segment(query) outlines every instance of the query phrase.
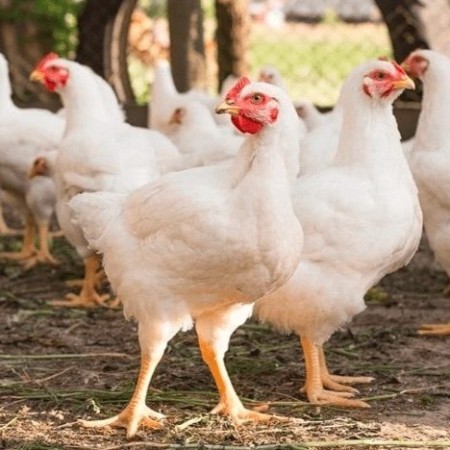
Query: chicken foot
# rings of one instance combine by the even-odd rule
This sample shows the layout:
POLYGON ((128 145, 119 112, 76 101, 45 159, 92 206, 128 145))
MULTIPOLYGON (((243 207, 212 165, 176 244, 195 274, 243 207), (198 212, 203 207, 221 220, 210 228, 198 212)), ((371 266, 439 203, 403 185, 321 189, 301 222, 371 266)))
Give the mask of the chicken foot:
POLYGON ((359 376, 361 377, 346 376, 332 375, 329 371, 327 366, 325 354, 322 345, 318 346, 319 352, 319 356, 321 375, 323 386, 331 390, 336 391, 343 391, 352 392, 356 394, 360 392, 358 390, 346 385, 361 384, 365 384, 370 383, 375 380, 373 377, 359 376))
POLYGON ((230 416, 238 425, 248 421, 267 422, 274 416, 247 409, 243 405, 236 393, 233 387, 224 364, 223 358, 218 355, 213 346, 199 337, 199 345, 202 356, 210 371, 213 377, 220 395, 220 399, 219 403, 211 412, 211 414, 221 414, 230 416))
POLYGON ((22 248, 19 252, 4 252, 0 253, 0 258, 14 260, 26 260, 31 257, 36 253, 36 249, 34 245, 35 223, 33 217, 30 215, 27 216, 26 224, 23 241, 22 248))
POLYGON ((326 386, 322 379, 321 348, 308 338, 302 336, 300 339, 304 354, 306 374, 305 391, 309 401, 315 405, 333 405, 345 407, 362 408, 366 408, 371 407, 366 403, 359 400, 355 400, 348 398, 354 396, 354 392, 344 392, 341 385, 339 390, 327 390, 323 387, 330 387, 330 385, 326 386))
POLYGON ((423 335, 447 336, 450 335, 450 323, 446 323, 448 324, 423 324, 418 331, 418 334, 423 335))
POLYGON ((61 264, 58 260, 51 255, 48 244, 49 240, 49 227, 48 223, 41 223, 38 225, 39 245, 39 249, 35 250, 35 254, 23 261, 25 268, 29 269, 39 263, 54 265, 61 264))
POLYGON ((164 415, 152 410, 145 404, 146 394, 155 369, 161 357, 150 357, 144 354, 141 359, 141 364, 138 378, 134 392, 130 401, 124 410, 119 414, 108 419, 91 421, 81 420, 78 422, 85 427, 102 427, 106 426, 121 427, 126 429, 126 438, 131 438, 135 435, 139 427, 142 426, 146 428, 155 429, 161 428, 162 424, 158 420, 164 419, 164 415))
POLYGON ((126 429, 126 437, 131 438, 136 434, 140 426, 152 429, 157 429, 162 427, 161 421, 166 416, 149 408, 146 404, 146 397, 149 386, 155 370, 163 355, 168 342, 179 330, 179 325, 170 323, 159 317, 153 317, 152 323, 144 322, 140 322, 138 329, 139 342, 141 350, 141 360, 139 374, 133 394, 128 404, 122 412, 115 416, 108 419, 90 421, 80 420, 81 424, 86 427, 102 427, 106 426, 121 427, 126 429))
POLYGON ((72 294, 68 294, 65 300, 54 300, 49 303, 55 306, 74 307, 88 307, 86 308, 101 306, 108 306, 104 303, 111 297, 108 294, 104 295, 100 295, 96 290, 95 286, 97 278, 96 274, 100 266, 100 259, 96 254, 88 256, 84 261, 85 267, 85 276, 81 291, 79 295, 72 294))

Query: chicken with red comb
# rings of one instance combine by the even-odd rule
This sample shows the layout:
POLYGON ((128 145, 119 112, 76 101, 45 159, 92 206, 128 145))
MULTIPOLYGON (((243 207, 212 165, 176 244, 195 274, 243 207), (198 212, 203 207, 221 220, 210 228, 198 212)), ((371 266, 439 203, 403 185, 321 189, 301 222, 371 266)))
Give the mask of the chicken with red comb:
POLYGON ((416 188, 402 151, 397 124, 392 112, 392 103, 405 88, 411 89, 415 85, 410 78, 393 62, 373 60, 359 66, 350 73, 342 100, 342 123, 336 155, 324 169, 299 177, 293 187, 293 201, 294 209, 304 231, 304 247, 300 262, 294 274, 284 286, 259 300, 255 306, 255 313, 258 318, 275 326, 284 332, 294 332, 299 336, 305 359, 306 378, 303 390, 313 405, 330 404, 347 407, 368 407, 367 403, 350 398, 358 392, 348 385, 369 382, 373 379, 368 377, 337 376, 330 373, 327 367, 323 346, 332 334, 365 308, 364 294, 386 274, 393 272, 408 263, 418 248, 422 227, 422 217, 416 188))
MULTIPOLYGON (((52 301, 52 305, 72 307, 94 307, 108 304, 109 294, 100 295, 97 286, 101 263, 99 256, 90 248, 79 225, 74 221, 67 203, 75 195, 81 192, 109 191, 127 193, 158 177, 159 173, 156 160, 155 137, 153 131, 130 126, 124 122, 124 115, 112 89, 105 80, 98 76, 89 68, 73 61, 58 57, 53 53, 44 57, 37 65, 30 78, 42 83, 45 88, 60 95, 66 110, 66 127, 57 158, 54 165, 54 174, 57 190, 57 205, 56 210, 58 219, 68 241, 73 245, 84 262, 85 274, 80 294, 68 294, 65 299, 52 301)), ((158 134, 158 145, 174 147, 168 139, 158 134)))
MULTIPOLYGON (((433 50, 416 50, 410 54, 403 63, 403 67, 413 76, 419 78, 423 84, 423 99, 414 142, 410 155, 409 163, 419 190, 419 194, 424 216, 424 228, 430 246, 436 259, 450 277, 450 236, 449 232, 450 214, 450 129, 449 125, 450 105, 450 58, 433 50)), ((450 335, 450 323, 442 324, 423 324, 418 333, 425 335, 450 335)), ((443 292, 448 295, 450 291, 450 284, 443 292)))
POLYGON ((224 364, 224 355, 228 348, 230 336, 250 316, 255 300, 285 284, 297 266, 302 248, 302 231, 292 209, 289 174, 284 155, 292 152, 298 156, 298 129, 296 112, 288 95, 275 86, 240 79, 217 109, 218 113, 229 113, 247 136, 236 157, 227 165, 200 167, 166 175, 126 196, 110 193, 86 193, 75 196, 69 204, 91 245, 103 254, 105 271, 123 303, 125 315, 138 320, 141 366, 135 390, 129 403, 121 413, 109 419, 81 422, 87 427, 118 426, 126 428, 128 437, 134 436, 140 425, 157 428, 162 415, 148 408, 145 401, 149 383, 169 341, 178 331, 188 329, 195 325, 202 357, 209 368, 219 390, 219 404, 211 412, 228 415, 238 423, 251 420, 268 421, 271 416, 245 408, 236 394, 224 364))

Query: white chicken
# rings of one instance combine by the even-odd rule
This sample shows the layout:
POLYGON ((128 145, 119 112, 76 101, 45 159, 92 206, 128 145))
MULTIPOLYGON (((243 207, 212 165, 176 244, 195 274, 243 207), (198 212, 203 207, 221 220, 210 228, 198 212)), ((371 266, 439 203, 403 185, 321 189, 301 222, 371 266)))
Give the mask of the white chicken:
POLYGON ((400 145, 400 137, 392 110, 392 101, 406 88, 413 88, 414 84, 397 64, 384 61, 371 61, 357 67, 350 75, 349 88, 343 98, 343 125, 336 157, 328 167, 316 173, 299 177, 293 188, 293 207, 304 231, 304 248, 298 268, 286 285, 257 302, 254 312, 260 320, 268 322, 285 332, 294 332, 300 336, 305 357, 306 379, 305 388, 308 399, 314 404, 333 404, 352 407, 365 407, 366 403, 344 397, 354 396, 355 390, 345 384, 371 381, 366 377, 337 377, 328 372, 322 347, 334 331, 345 324, 365 308, 363 297, 367 290, 385 275, 407 264, 417 250, 421 236, 422 218, 416 188, 400 145))
MULTIPOLYGON (((272 84, 281 88, 287 92, 287 89, 284 82, 280 72, 277 68, 271 65, 267 65, 260 68, 258 76, 258 80, 272 84)), ((300 140, 304 140, 303 139, 307 133, 308 129, 302 117, 299 116, 298 124, 299 126, 299 132, 300 140)), ((294 104, 295 107, 295 101, 294 104)))
POLYGON ((64 128, 64 120, 51 112, 41 109, 26 109, 18 108, 11 100, 11 88, 8 75, 8 65, 4 56, 0 54, 0 186, 24 215, 26 225, 21 252, 5 252, 0 254, 0 258, 16 259, 24 263, 26 267, 30 267, 39 262, 54 264, 57 262, 48 249, 49 224, 55 205, 55 186, 51 179, 38 177, 32 180, 28 179, 27 174, 36 156, 44 152, 50 151, 58 148, 64 128), (36 249, 34 245, 35 227, 38 227, 40 248, 36 249))
POLYGON ((221 125, 229 125, 227 118, 219 117, 213 114, 214 108, 218 100, 217 98, 211 96, 205 92, 197 89, 192 89, 184 93, 179 93, 176 88, 172 76, 170 64, 165 60, 159 60, 154 69, 154 78, 151 97, 149 104, 149 127, 165 134, 170 134, 171 128, 169 122, 174 109, 189 101, 194 101, 199 102, 207 106, 212 116, 217 123, 221 125))
POLYGON ((172 127, 169 137, 182 154, 191 155, 199 163, 196 165, 208 165, 223 162, 235 156, 244 138, 240 136, 228 132, 228 130, 223 131, 215 122, 208 109, 204 104, 193 101, 189 101, 174 110, 170 120, 172 127))
POLYGON ((227 414, 239 422, 247 420, 268 420, 270 416, 245 409, 232 386, 223 361, 231 333, 251 315, 253 303, 264 294, 284 284, 297 266, 302 248, 302 230, 293 212, 284 153, 287 147, 298 153, 297 118, 291 101, 280 88, 263 83, 253 83, 242 77, 230 91, 217 111, 231 114, 233 122, 243 132, 251 134, 245 141, 235 159, 228 165, 202 167, 166 175, 127 196, 108 193, 80 194, 69 202, 91 245, 103 253, 105 271, 123 303, 126 316, 136 318, 139 323, 139 339, 141 350, 141 369, 133 396, 125 410, 113 418, 83 424, 94 427, 112 425, 126 427, 128 438, 135 434, 140 424, 155 428, 162 415, 145 406, 146 393, 154 371, 164 352, 167 342, 180 330, 190 329, 194 321, 203 358, 209 367, 220 394, 220 402, 213 412, 227 414))
MULTIPOLYGON (((416 50, 404 61, 404 66, 411 75, 419 78, 423 83, 423 99, 415 139, 410 154, 409 163, 419 190, 420 200, 424 216, 424 226, 428 241, 437 261, 441 264, 445 271, 450 275, 450 236, 449 232, 450 214, 450 130, 449 122, 450 94, 450 61, 446 56, 435 51, 427 50, 416 50)), ((424 334, 450 335, 450 323, 445 324, 424 324, 418 332, 424 334)), ((450 290, 450 285, 446 290, 447 294, 450 290)))
POLYGON ((123 122, 119 106, 108 84, 87 67, 74 62, 59 58, 56 54, 49 54, 40 61, 30 78, 40 81, 47 89, 60 95, 66 110, 67 125, 55 165, 55 177, 58 195, 57 208, 58 219, 67 239, 75 248, 84 261, 85 267, 85 278, 79 295, 69 294, 66 300, 51 302, 56 305, 89 307, 104 303, 108 296, 100 296, 96 290, 97 272, 100 266, 100 259, 89 247, 80 227, 72 221, 72 214, 66 203, 75 195, 81 192, 105 191, 127 193, 159 177, 151 135, 155 133, 145 129, 138 129, 123 122))
MULTIPOLYGON (((343 117, 342 106, 344 99, 348 96, 347 91, 353 87, 348 76, 342 85, 338 100, 333 110, 326 114, 322 115, 324 119, 318 124, 312 128, 301 142, 300 165, 300 175, 309 174, 321 170, 329 165, 335 156, 338 148, 339 138, 341 132, 343 117)), ((411 141, 407 141, 401 143, 404 154, 407 159, 410 151, 411 145, 411 141)))
POLYGON ((332 111, 320 112, 316 106, 311 102, 307 100, 295 100, 294 104, 296 108, 297 112, 302 119, 304 123, 307 130, 311 131, 317 127, 326 124, 330 118, 332 111))

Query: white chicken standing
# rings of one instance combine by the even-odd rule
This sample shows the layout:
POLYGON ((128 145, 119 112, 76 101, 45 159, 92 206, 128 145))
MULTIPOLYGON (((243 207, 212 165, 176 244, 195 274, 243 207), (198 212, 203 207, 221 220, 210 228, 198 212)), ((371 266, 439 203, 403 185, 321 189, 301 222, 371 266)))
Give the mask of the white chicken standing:
MULTIPOLYGON (((450 102, 450 61, 446 56, 435 51, 427 50, 416 50, 404 61, 404 66, 411 75, 419 78, 423 83, 423 99, 415 139, 410 154, 409 163, 419 190, 420 200, 424 216, 424 226, 428 241, 437 261, 441 264, 445 271, 450 276, 450 132, 449 120, 450 102)), ((445 324, 424 324, 418 332, 422 334, 450 335, 450 323, 445 324)), ((450 285, 446 288, 446 293, 450 292, 450 285)))
POLYGON ((344 325, 365 308, 363 297, 367 290, 385 275, 407 264, 417 250, 421 235, 422 217, 416 188, 400 145, 400 137, 392 109, 392 101, 406 88, 413 88, 414 84, 398 64, 385 61, 371 61, 357 67, 352 73, 349 80, 352 87, 343 99, 343 125, 336 157, 330 165, 321 171, 298 178, 293 188, 293 207, 304 231, 304 247, 298 268, 286 285, 257 302, 254 312, 260 320, 268 322, 285 332, 294 332, 300 336, 305 357, 306 379, 305 388, 308 399, 314 404, 333 404, 352 407, 368 406, 364 402, 344 397, 354 396, 355 390, 345 384, 371 381, 366 377, 337 377, 328 372, 322 347, 334 331, 344 325))
POLYGON ((0 258, 16 259, 24 263, 26 267, 30 267, 39 262, 54 264, 58 262, 50 253, 48 246, 49 225, 55 206, 55 186, 51 179, 40 177, 30 180, 27 175, 35 158, 42 153, 57 149, 61 140, 64 127, 64 119, 46 110, 33 108, 29 109, 18 108, 11 99, 11 88, 8 75, 8 65, 4 56, 0 54, 0 186, 24 215, 26 224, 21 252, 5 252, 0 254, 0 258), (36 249, 34 245, 35 227, 38 226, 40 248, 36 249))
POLYGON ((265 83, 252 83, 244 77, 233 87, 217 111, 231 114, 233 123, 243 132, 251 134, 245 141, 235 159, 228 165, 202 167, 166 175, 127 196, 108 193, 80 194, 69 202, 91 245, 104 254, 104 268, 114 288, 123 302, 125 315, 136 318, 139 324, 139 341, 141 349, 141 369, 133 396, 125 410, 111 419, 82 423, 94 427, 112 425, 126 427, 128 438, 135 434, 139 424, 157 428, 162 415, 145 406, 146 393, 154 371, 169 341, 178 331, 189 329, 194 321, 202 355, 212 374, 220 394, 220 402, 213 412, 227 414, 237 421, 254 420, 268 420, 270 416, 245 409, 232 386, 223 361, 231 335, 251 314, 253 303, 264 294, 281 286, 288 280, 297 266, 302 248, 302 230, 293 212, 284 153, 286 146, 298 153, 297 117, 291 101, 283 91, 265 83))
POLYGON ((88 68, 75 62, 63 59, 52 53, 42 59, 30 77, 41 82, 47 89, 60 95, 66 110, 66 129, 56 161, 54 173, 58 193, 57 210, 58 219, 68 241, 75 247, 85 264, 85 275, 80 295, 69 294, 66 300, 52 301, 54 305, 89 307, 103 304, 108 296, 101 296, 96 292, 97 272, 100 267, 100 259, 89 247, 80 227, 72 219, 72 213, 66 204, 72 197, 81 192, 105 191, 123 193, 128 193, 159 176, 154 149, 150 133, 156 133, 145 129, 138 129, 123 122, 123 117, 116 99, 109 85, 88 68))

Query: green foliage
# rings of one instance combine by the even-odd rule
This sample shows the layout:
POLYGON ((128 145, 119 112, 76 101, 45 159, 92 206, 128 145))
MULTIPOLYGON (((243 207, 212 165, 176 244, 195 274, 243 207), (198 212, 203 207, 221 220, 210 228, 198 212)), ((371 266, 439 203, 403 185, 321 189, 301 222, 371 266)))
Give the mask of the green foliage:
POLYGON ((73 56, 77 41, 77 20, 86 0, 13 0, 9 9, 2 12, 2 21, 18 22, 29 21, 36 24, 44 36, 51 36, 52 44, 53 49, 63 56, 73 56))

